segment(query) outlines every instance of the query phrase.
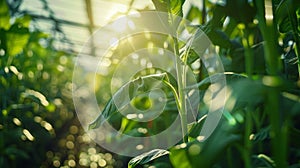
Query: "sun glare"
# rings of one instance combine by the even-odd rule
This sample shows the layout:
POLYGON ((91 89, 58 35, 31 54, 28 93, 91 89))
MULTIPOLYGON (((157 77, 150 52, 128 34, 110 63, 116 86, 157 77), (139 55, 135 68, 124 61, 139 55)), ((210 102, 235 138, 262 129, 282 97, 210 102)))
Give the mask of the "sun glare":
POLYGON ((128 24, 128 19, 125 17, 121 18, 117 21, 119 22, 114 22, 112 26, 113 30, 117 32, 122 32, 126 30, 128 26, 127 22, 128 24))

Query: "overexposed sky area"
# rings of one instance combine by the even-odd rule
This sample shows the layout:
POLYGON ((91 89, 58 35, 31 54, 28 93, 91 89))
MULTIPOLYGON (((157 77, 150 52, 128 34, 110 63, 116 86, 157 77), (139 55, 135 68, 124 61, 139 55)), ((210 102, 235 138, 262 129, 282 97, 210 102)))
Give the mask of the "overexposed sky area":
MULTIPOLYGON (((123 15, 133 13, 146 8, 150 9, 154 9, 154 6, 151 0, 91 0, 93 17, 93 21, 96 27, 101 27, 106 25, 106 24, 123 15), (130 3, 132 5, 130 8, 130 3)), ((83 25, 89 25, 88 16, 86 10, 86 0, 47 0, 49 7, 53 10, 55 18, 62 20, 80 24, 83 25)), ((75 48, 79 49, 83 44, 90 37, 90 33, 88 29, 83 27, 65 24, 59 25, 68 38, 70 40, 75 44, 75 48)), ((25 0, 20 8, 23 10, 29 11, 35 15, 49 17, 49 13, 43 9, 43 3, 39 0, 25 0)), ((183 7, 184 14, 189 9, 191 5, 201 8, 201 0, 186 0, 186 1, 183 7)), ((50 30, 53 25, 46 20, 41 20, 38 24, 41 29, 46 31, 50 30)), ((97 29, 92 30, 96 31, 97 29)))

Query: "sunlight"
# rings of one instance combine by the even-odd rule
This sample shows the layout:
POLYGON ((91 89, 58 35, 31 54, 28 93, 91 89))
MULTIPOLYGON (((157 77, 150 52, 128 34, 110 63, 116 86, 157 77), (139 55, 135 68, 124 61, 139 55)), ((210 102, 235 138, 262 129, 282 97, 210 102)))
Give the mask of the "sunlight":
POLYGON ((117 32, 123 32, 127 29, 128 25, 128 19, 126 17, 122 17, 124 18, 120 18, 116 23, 115 21, 112 25, 113 30, 117 32))
POLYGON ((206 138, 203 136, 197 136, 197 138, 196 139, 201 142, 202 141, 206 138))
POLYGON ((18 127, 19 126, 22 124, 20 120, 17 118, 13 118, 14 125, 15 123, 18 127))
POLYGON ((270 0, 266 0, 265 3, 265 17, 268 23, 269 22, 273 20, 273 14, 272 1, 270 0))
POLYGON ((118 46, 119 42, 118 38, 114 37, 112 38, 111 38, 109 42, 111 47, 114 48, 118 46))
POLYGON ((32 135, 27 129, 23 129, 23 133, 29 141, 34 141, 34 139, 35 139, 32 135))
POLYGON ((136 148, 137 150, 141 150, 145 147, 144 146, 140 144, 141 145, 137 145, 136 148))
POLYGON ((27 96, 33 96, 39 99, 40 103, 44 106, 48 106, 49 104, 49 103, 44 95, 39 92, 33 90, 29 90, 28 88, 24 94, 25 98, 27 96))

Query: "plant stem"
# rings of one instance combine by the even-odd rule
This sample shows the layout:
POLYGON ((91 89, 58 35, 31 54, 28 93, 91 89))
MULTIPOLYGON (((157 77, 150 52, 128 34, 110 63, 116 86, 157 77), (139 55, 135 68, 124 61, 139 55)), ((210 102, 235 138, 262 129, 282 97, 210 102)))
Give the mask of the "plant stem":
POLYGON ((206 12, 207 14, 206 9, 206 0, 202 0, 202 18, 201 23, 203 26, 206 22, 206 12))
POLYGON ((249 138, 252 131, 252 120, 251 113, 254 111, 250 111, 249 109, 247 110, 246 111, 245 124, 245 128, 244 145, 245 149, 244 152, 244 156, 245 166, 246 168, 250 168, 252 167, 251 164, 251 159, 250 161, 252 150, 252 146, 251 142, 249 138))
MULTIPOLYGON (((179 58, 180 54, 179 53, 179 48, 177 31, 177 27, 176 27, 175 31, 176 37, 173 36, 174 47, 175 61, 175 66, 177 78, 178 90, 179 104, 176 106, 180 107, 178 108, 181 119, 182 134, 183 142, 186 143, 188 142, 188 137, 187 118, 186 99, 185 90, 184 90, 186 86, 186 78, 184 70, 185 66, 181 61, 179 58)), ((170 8, 168 8, 168 11, 171 22, 171 26, 176 26, 178 26, 174 24, 174 19, 170 8)), ((169 7, 170 5, 170 0, 167 1, 168 5, 169 7)))
POLYGON ((165 81, 163 81, 164 83, 165 84, 170 88, 173 93, 173 94, 175 97, 176 104, 178 109, 182 108, 180 106, 179 97, 175 88, 174 89, 174 85, 173 87, 169 82, 165 81))
POLYGON ((251 47, 250 40, 249 41, 250 35, 250 33, 247 28, 246 28, 243 33, 244 35, 243 40, 243 44, 245 51, 245 65, 246 73, 249 79, 252 79, 253 69, 253 61, 254 63, 253 59, 254 55, 253 50, 251 47))
POLYGON ((186 97, 184 89, 186 84, 186 78, 184 69, 184 65, 182 65, 181 61, 179 58, 179 52, 178 41, 176 37, 173 37, 174 43, 175 62, 175 66, 177 77, 178 88, 180 107, 179 112, 181 117, 181 121, 182 133, 183 141, 184 143, 188 142, 187 127, 187 120, 186 101, 186 97))
MULTIPOLYGON (((263 1, 259 0, 255 0, 257 7, 259 26, 265 41, 265 45, 264 50, 266 62, 268 70, 268 74, 274 78, 278 77, 279 68, 278 64, 279 60, 279 55, 276 50, 277 46, 276 43, 278 38, 275 32, 276 28, 273 23, 274 14, 273 13, 274 9, 272 7, 274 6, 271 0, 267 0, 263 1), (265 18, 266 14, 269 17, 265 18)), ((277 167, 288 167, 286 162, 287 158, 287 144, 285 140, 284 141, 284 136, 286 136, 286 131, 282 131, 281 120, 285 121, 286 120, 281 118, 279 108, 280 108, 279 103, 280 105, 279 96, 280 92, 277 87, 272 87, 272 86, 268 88, 267 101, 265 107, 266 112, 269 116, 270 123, 271 127, 271 135, 272 153, 277 167)))
MULTIPOLYGON (((252 117, 251 113, 253 113, 253 110, 251 108, 247 108, 245 112, 245 129, 244 142, 245 150, 243 150, 243 154, 245 166, 246 168, 250 168, 251 166, 251 162, 252 146, 250 138, 249 140, 250 135, 252 132, 253 124, 252 117)), ((244 37, 243 38, 243 44, 245 52, 245 67, 248 78, 252 80, 253 68, 253 59, 254 57, 253 50, 251 47, 252 44, 250 44, 250 35, 251 35, 247 27, 242 32, 244 37)))

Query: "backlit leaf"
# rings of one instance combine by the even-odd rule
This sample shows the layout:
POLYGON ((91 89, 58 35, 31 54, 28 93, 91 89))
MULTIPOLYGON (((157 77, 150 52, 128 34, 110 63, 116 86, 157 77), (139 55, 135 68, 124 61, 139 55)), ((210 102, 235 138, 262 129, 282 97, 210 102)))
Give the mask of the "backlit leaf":
POLYGON ((6 0, 0 0, 0 28, 2 28, 8 30, 10 26, 10 17, 8 5, 7 6, 6 0))
POLYGON ((163 157, 164 162, 168 161, 168 157, 165 157, 169 155, 169 151, 161 149, 154 149, 149 152, 145 153, 134 158, 129 161, 128 166, 130 168, 138 167, 139 166, 144 165, 151 162, 155 160, 157 161, 160 157, 161 160, 163 157))
POLYGON ((102 123, 106 121, 110 118, 114 116, 120 120, 122 116, 118 110, 129 105, 130 106, 132 102, 130 101, 134 98, 140 95, 150 91, 153 87, 155 87, 162 82, 170 82, 166 73, 161 74, 150 75, 146 76, 140 77, 131 81, 127 83, 123 86, 114 94, 112 98, 107 104, 104 109, 101 113, 96 120, 89 125, 89 129, 94 129, 99 127, 102 123), (117 109, 115 102, 121 102, 117 109), (128 98, 129 95, 130 100, 126 98, 128 98))
POLYGON ((6 41, 7 51, 10 56, 14 56, 17 54, 18 54, 23 51, 23 49, 27 43, 29 38, 29 32, 28 28, 19 27, 19 25, 18 24, 13 24, 7 33, 6 36, 6 41))
POLYGON ((276 9, 275 16, 276 16, 278 20, 279 30, 282 33, 286 33, 290 31, 298 30, 298 21, 296 12, 300 7, 300 1, 296 0, 283 0, 278 6, 276 9))
POLYGON ((172 11, 170 12, 174 15, 182 16, 183 15, 182 10, 182 6, 185 0, 152 0, 152 1, 154 4, 157 10, 165 12, 172 11))
POLYGON ((229 125, 228 121, 222 120, 221 122, 214 132, 209 138, 202 142, 196 139, 187 143, 178 145, 170 149, 170 158, 172 165, 176 168, 187 167, 185 168, 204 167, 212 167, 216 162, 221 155, 224 150, 231 144, 239 140, 240 136, 232 133, 234 128, 229 125))

